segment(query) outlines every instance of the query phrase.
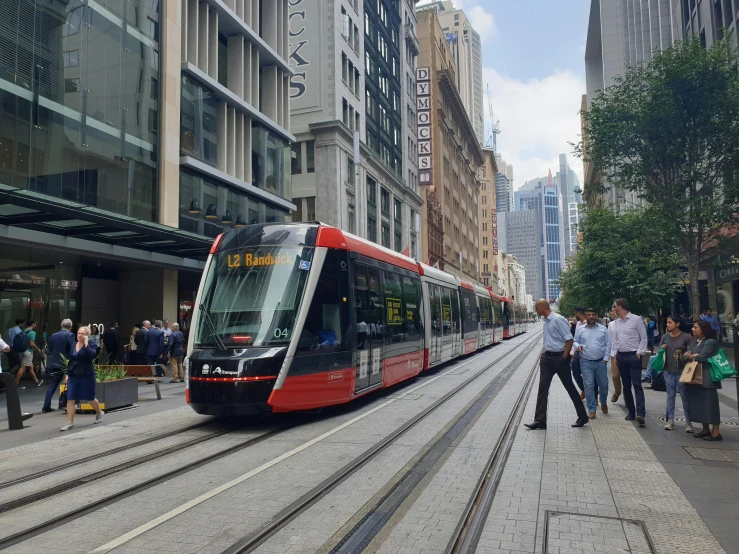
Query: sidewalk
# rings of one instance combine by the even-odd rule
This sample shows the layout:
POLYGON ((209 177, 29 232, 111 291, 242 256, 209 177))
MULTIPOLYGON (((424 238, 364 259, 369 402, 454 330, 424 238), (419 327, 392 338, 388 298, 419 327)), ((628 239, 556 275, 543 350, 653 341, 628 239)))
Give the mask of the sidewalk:
MULTIPOLYGON (((646 430, 624 420, 625 410, 609 402, 609 415, 597 412, 597 419, 581 429, 569 427, 575 418, 575 411, 560 382, 555 378, 550 389, 548 431, 529 431, 521 425, 477 550, 479 554, 509 554, 513 552, 546 552, 550 554, 608 552, 683 554, 714 554, 739 552, 737 545, 736 516, 739 509, 739 479, 718 475, 725 470, 695 459, 689 464, 678 451, 684 441, 699 442, 683 432, 660 433, 655 417, 648 418, 646 430), (711 513, 706 496, 721 486, 724 490, 719 507, 714 503, 711 513), (734 532, 724 527, 723 516, 727 517, 734 513, 734 532), (654 452, 656 446, 672 449, 654 452)), ((727 427, 721 449, 739 449, 739 434, 727 427)), ((662 396, 649 392, 649 414, 661 415, 662 396)), ((531 394, 523 421, 532 421, 537 395, 531 394)), ((739 471, 735 466, 727 471, 739 471)))
MULTIPOLYGON (((24 423, 24 429, 11 431, 8 428, 8 421, 5 392, 0 393, 0 450, 30 444, 59 436, 61 427, 66 423, 66 412, 60 409, 50 413, 42 413, 41 410, 49 382, 44 374, 45 381, 39 388, 29 379, 23 379, 21 383, 28 388, 18 391, 23 412, 30 412, 35 415, 24 423)), ((130 419, 148 415, 154 415, 164 411, 185 406, 185 387, 183 383, 169 383, 171 377, 163 377, 160 385, 162 400, 157 400, 154 386, 139 382, 139 402, 133 406, 106 412, 105 421, 119 423, 130 419)), ((85 414, 77 414, 75 418, 75 429, 64 434, 73 434, 92 427, 94 416, 85 414)), ((58 390, 54 396, 51 404, 52 408, 58 408, 58 390)), ((167 427, 170 422, 162 421, 162 428, 167 427)))

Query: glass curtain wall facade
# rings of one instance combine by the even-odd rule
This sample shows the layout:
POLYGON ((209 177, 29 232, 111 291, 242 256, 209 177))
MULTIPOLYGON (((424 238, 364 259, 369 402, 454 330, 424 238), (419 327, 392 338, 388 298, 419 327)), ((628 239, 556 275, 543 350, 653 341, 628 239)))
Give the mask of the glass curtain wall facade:
POLYGON ((559 279, 562 267, 561 245, 560 236, 561 214, 559 196, 556 183, 544 187, 544 236, 546 252, 546 265, 545 270, 548 298, 555 299, 559 297, 561 290, 559 283, 559 279))
POLYGON ((400 54, 400 27, 402 22, 397 0, 365 0, 364 6, 365 14, 365 65, 366 77, 365 81, 366 121, 366 143, 375 155, 402 180, 402 173, 402 118, 400 54))
POLYGON ((0 5, 0 182, 152 222, 156 215, 156 195, 159 76, 158 59, 159 9, 158 0, 146 2, 111 2, 44 0, 1 0, 0 5))

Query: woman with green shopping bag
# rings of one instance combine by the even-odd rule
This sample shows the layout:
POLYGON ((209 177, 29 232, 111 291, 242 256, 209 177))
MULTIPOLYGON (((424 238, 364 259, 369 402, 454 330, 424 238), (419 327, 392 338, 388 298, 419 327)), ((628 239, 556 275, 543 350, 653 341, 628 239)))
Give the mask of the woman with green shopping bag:
POLYGON ((698 362, 696 373, 700 376, 698 380, 701 384, 693 383, 686 384, 687 395, 692 419, 702 423, 702 430, 698 433, 694 433, 694 437, 709 441, 721 441, 722 437, 720 433, 720 409, 717 390, 721 388, 721 382, 714 382, 711 378, 708 360, 718 352, 718 344, 713 330, 708 322, 700 320, 694 323, 692 330, 694 339, 683 356, 685 362, 698 362), (710 429, 709 424, 713 425, 710 429))
POLYGON ((685 385, 679 381, 684 365, 681 357, 687 350, 692 340, 691 336, 681 330, 679 324, 679 318, 675 316, 668 316, 666 325, 667 331, 662 338, 660 351, 652 364, 652 370, 663 371, 663 375, 667 394, 666 407, 666 416, 667 420, 664 429, 670 431, 675 429, 674 417, 676 393, 679 391, 685 415, 686 425, 685 430, 688 434, 694 432, 689 412, 689 405, 685 385))

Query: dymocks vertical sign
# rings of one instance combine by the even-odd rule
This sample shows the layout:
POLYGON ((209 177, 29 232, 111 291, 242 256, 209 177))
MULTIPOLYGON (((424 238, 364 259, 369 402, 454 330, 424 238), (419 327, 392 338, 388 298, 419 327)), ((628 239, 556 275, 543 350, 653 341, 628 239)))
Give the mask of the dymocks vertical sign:
POLYGON ((419 182, 421 186, 433 185, 432 170, 432 143, 431 116, 432 104, 430 74, 430 68, 417 68, 417 129, 418 149, 419 155, 418 160, 419 182))

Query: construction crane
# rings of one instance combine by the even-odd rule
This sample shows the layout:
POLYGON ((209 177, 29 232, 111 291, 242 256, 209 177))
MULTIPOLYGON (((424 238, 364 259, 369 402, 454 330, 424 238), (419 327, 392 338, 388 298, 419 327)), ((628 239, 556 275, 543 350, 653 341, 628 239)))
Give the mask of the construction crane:
POLYGON ((491 124, 491 132, 486 143, 486 147, 492 147, 493 151, 497 151, 497 135, 501 133, 500 126, 500 121, 495 119, 493 108, 492 99, 489 84, 487 84, 487 93, 489 108, 489 112, 491 124))

